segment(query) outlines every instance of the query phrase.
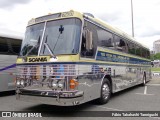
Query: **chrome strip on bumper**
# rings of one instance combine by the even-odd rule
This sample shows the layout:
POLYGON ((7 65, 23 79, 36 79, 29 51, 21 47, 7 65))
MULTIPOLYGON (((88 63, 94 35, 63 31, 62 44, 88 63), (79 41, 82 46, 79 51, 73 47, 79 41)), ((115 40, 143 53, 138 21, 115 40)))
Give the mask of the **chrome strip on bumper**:
POLYGON ((40 103, 44 104, 48 104, 62 106, 71 106, 81 104, 81 102, 84 98, 83 92, 79 92, 81 93, 77 94, 77 96, 71 98, 67 97, 65 98, 64 96, 63 98, 59 96, 52 96, 54 97, 48 96, 42 96, 44 95, 38 96, 28 95, 18 94, 20 93, 16 94, 16 99, 19 100, 30 102, 40 103))

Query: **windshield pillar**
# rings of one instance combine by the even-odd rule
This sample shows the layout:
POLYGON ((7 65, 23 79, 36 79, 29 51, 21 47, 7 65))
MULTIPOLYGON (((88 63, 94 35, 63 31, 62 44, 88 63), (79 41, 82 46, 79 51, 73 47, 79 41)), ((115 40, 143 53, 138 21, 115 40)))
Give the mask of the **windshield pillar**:
POLYGON ((45 23, 42 35, 41 40, 40 46, 38 51, 38 55, 39 57, 40 53, 43 41, 45 33, 46 27, 47 20, 46 22, 45 20, 45 23))

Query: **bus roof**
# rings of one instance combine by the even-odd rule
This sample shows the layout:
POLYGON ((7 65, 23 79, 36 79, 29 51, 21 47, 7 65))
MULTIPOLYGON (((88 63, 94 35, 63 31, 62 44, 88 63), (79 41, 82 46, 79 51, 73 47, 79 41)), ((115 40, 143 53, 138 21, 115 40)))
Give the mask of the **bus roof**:
POLYGON ((8 34, 0 33, 0 38, 7 38, 11 39, 22 40, 24 38, 21 36, 8 34))
POLYGON ((87 19, 93 20, 91 21, 97 23, 100 25, 110 30, 116 34, 117 34, 129 40, 130 40, 135 43, 147 49, 150 49, 147 46, 143 45, 137 41, 136 40, 136 39, 131 36, 118 28, 113 26, 108 23, 104 21, 99 19, 100 18, 95 18, 92 14, 88 13, 82 13, 77 11, 72 10, 65 12, 54 13, 50 13, 47 15, 35 18, 33 18, 28 22, 28 26, 33 24, 48 20, 57 19, 59 19, 71 17, 77 17, 81 19, 83 19, 84 16, 87 19))
POLYGON ((98 23, 99 24, 106 28, 107 28, 113 32, 125 38, 130 40, 135 43, 141 46, 147 48, 145 49, 150 49, 148 47, 142 44, 137 41, 136 40, 136 39, 125 32, 116 27, 115 27, 112 25, 98 18, 94 17, 92 16, 94 15, 89 15, 84 13, 84 17, 85 15, 87 19, 88 18, 92 20, 92 22, 98 23))

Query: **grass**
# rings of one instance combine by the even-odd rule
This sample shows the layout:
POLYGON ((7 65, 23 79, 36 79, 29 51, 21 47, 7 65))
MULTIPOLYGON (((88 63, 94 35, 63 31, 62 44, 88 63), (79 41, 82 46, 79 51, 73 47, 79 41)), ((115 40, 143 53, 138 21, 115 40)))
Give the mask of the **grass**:
POLYGON ((153 68, 155 67, 151 68, 151 71, 159 71, 160 73, 160 67, 158 68, 153 68))

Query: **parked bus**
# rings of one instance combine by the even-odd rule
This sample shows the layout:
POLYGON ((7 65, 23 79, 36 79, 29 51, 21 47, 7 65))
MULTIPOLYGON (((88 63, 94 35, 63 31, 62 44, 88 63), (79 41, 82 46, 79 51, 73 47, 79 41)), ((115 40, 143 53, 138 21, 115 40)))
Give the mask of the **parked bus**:
POLYGON ((151 65, 149 49, 136 41, 135 39, 118 29, 96 18, 91 14, 77 12, 72 10, 70 11, 51 14, 33 19, 30 20, 26 29, 25 37, 22 44, 20 55, 17 59, 17 72, 16 83, 17 87, 16 94, 16 98, 19 100, 29 101, 39 103, 49 104, 63 106, 69 106, 81 104, 92 100, 96 100, 101 104, 107 103, 112 93, 114 93, 139 84, 145 84, 151 77, 151 65))
POLYGON ((16 62, 17 56, 20 51, 21 44, 22 40, 22 38, 15 36, 9 36, 1 34, 0 37, 0 92, 6 91, 15 90, 16 86, 15 87, 16 73, 16 62))

